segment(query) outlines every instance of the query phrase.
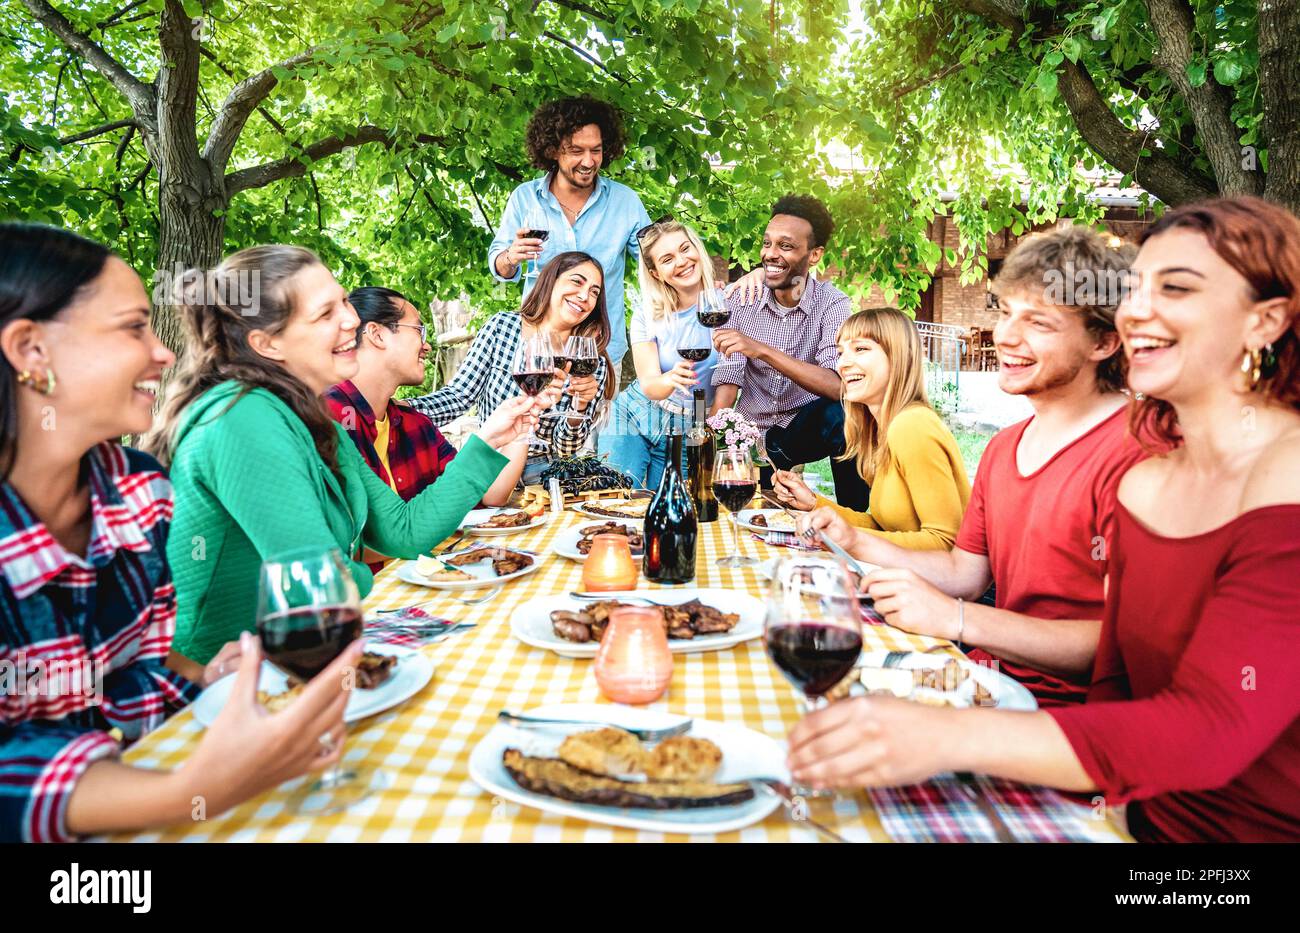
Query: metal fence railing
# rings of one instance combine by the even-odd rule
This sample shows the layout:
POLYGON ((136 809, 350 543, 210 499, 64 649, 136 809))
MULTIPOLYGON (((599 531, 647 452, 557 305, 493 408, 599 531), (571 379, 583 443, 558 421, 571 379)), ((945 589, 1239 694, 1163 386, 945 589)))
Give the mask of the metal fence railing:
POLYGON ((923 355, 926 362, 926 388, 932 402, 941 414, 951 415, 956 412, 959 402, 959 379, 962 362, 965 357, 969 336, 967 331, 960 326, 921 322, 916 323, 921 342, 923 355))

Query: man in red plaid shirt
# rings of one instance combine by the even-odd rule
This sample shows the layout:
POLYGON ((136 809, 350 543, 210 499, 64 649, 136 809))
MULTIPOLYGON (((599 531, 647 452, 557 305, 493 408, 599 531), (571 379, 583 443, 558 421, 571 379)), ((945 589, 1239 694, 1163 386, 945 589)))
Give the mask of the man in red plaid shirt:
MULTIPOLYGON (((404 500, 410 500, 440 477, 457 452, 429 417, 392 398, 400 386, 422 386, 426 377, 424 360, 430 350, 426 329, 416 308, 401 293, 382 287, 357 288, 348 296, 359 317, 358 344, 359 371, 353 379, 331 387, 323 396, 332 417, 344 428, 370 467, 404 500)), ((526 455, 526 445, 516 444, 503 451, 512 458, 483 499, 485 505, 504 505, 519 478, 526 455)), ((379 555, 371 554, 373 569, 383 565, 379 555)))

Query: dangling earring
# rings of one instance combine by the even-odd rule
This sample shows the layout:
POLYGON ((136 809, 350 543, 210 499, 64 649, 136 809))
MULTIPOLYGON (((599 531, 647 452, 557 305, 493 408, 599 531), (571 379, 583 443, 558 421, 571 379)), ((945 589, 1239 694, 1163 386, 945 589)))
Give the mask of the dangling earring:
POLYGON ((27 385, 46 396, 52 395, 56 385, 56 377, 52 369, 47 369, 43 382, 39 380, 28 370, 23 370, 17 374, 16 379, 19 384, 27 385))

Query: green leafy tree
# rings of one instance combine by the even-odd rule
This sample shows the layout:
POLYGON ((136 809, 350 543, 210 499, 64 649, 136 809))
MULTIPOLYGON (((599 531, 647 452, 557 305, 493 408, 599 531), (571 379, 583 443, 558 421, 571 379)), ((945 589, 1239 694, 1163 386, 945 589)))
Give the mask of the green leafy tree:
MULTIPOLYGON (((786 29, 761 0, 538 0, 531 2, 472 0, 341 0, 333 4, 280 0, 147 0, 51 4, 48 0, 0 0, 3 83, 0 118, 7 158, 0 159, 0 213, 64 223, 109 242, 145 273, 214 264, 225 251, 258 242, 295 242, 316 248, 347 282, 379 281, 434 298, 469 293, 488 307, 518 292, 495 284, 487 271, 486 246, 510 188, 535 172, 524 163, 523 130, 531 111, 545 99, 584 91, 611 101, 628 115, 630 148, 613 173, 641 191, 652 213, 667 210, 698 223, 721 251, 755 238, 774 192, 802 174, 822 104, 811 89, 829 62, 830 47, 786 29), (731 167, 712 171, 709 156, 731 167)), ((172 347, 179 342, 174 317, 160 312, 155 324, 172 347)))
POLYGON ((1016 233, 1063 215, 1096 222, 1103 206, 1084 199, 1092 190, 1087 170, 1110 168, 1168 206, 1219 194, 1260 194, 1300 212, 1300 4, 1292 0, 1264 4, 1191 0, 865 0, 865 28, 851 38, 847 66, 830 78, 823 93, 844 106, 830 110, 824 133, 857 145, 866 169, 833 188, 846 269, 898 291, 902 305, 914 308, 938 262, 960 263, 967 277, 983 273, 986 237, 1007 228, 1016 233), (932 241, 936 214, 957 225, 964 248, 947 255, 932 241))

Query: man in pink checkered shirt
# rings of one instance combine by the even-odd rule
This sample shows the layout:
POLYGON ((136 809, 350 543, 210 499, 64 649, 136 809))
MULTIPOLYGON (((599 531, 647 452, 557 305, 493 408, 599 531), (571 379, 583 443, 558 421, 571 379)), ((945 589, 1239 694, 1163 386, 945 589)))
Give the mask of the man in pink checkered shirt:
MULTIPOLYGON (((772 466, 781 470, 831 457, 836 499, 842 505, 866 512, 870 490, 852 462, 835 460, 845 449, 841 380, 836 370, 838 329, 853 311, 849 297, 827 282, 809 277, 809 270, 821 260, 834 225, 826 206, 812 196, 787 195, 776 202, 762 242, 763 289, 754 301, 745 303, 739 291, 727 299, 731 317, 728 327, 715 331, 714 346, 727 357, 714 368, 712 380, 717 389, 714 410, 734 405, 745 418, 765 432, 765 444, 772 466)), ((771 470, 765 467, 760 481, 765 488, 771 486, 771 470)))

